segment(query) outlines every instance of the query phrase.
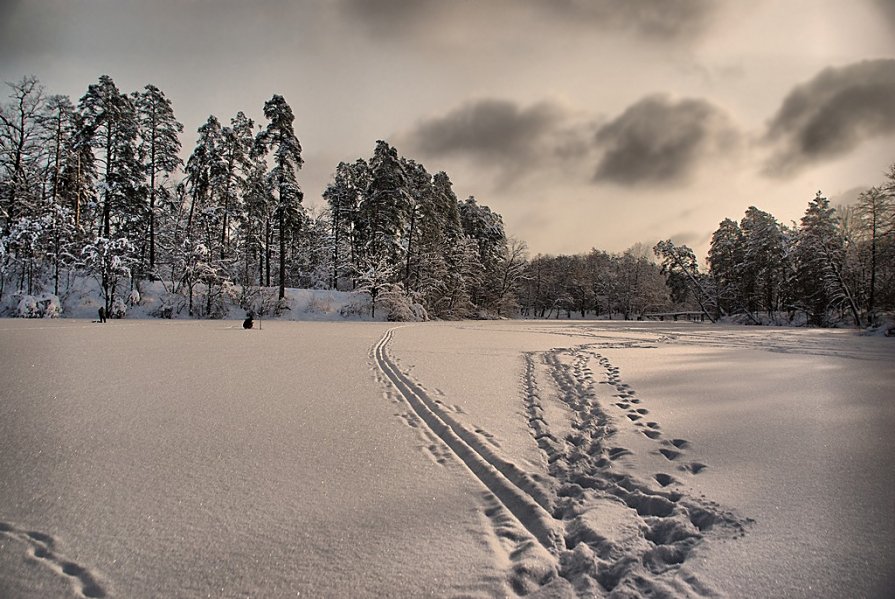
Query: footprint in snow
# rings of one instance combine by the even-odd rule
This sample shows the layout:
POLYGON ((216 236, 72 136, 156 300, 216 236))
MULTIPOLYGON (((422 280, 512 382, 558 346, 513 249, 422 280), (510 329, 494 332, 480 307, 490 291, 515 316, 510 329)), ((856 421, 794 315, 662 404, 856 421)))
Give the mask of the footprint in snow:
POLYGON ((666 487, 677 482, 677 480, 671 476, 667 474, 662 473, 658 473, 654 475, 655 480, 663 487, 666 487))
POLYGON ((665 448, 660 448, 658 451, 668 460, 672 461, 676 459, 683 454, 680 452, 665 448))

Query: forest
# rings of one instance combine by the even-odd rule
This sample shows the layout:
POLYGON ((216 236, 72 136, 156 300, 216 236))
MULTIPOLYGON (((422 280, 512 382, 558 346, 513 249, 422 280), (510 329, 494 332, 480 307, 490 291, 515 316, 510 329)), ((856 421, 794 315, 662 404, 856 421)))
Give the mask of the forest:
POLYGON ((364 295, 371 316, 400 320, 525 317, 638 319, 670 311, 697 310, 713 321, 867 326, 895 309, 895 166, 851 205, 834 207, 820 191, 811 199, 799 223, 786 224, 752 205, 740 220, 724 219, 712 236, 705 267, 690 248, 664 239, 651 248, 638 243, 620 254, 593 249, 586 254, 530 257, 525 242, 508 235, 501 216, 473 197, 458 199, 447 172, 429 173, 423 164, 403 156, 386 141, 376 141, 371 156, 337 164, 317 208, 307 208, 298 173, 304 163, 292 108, 277 94, 263 105, 264 122, 256 123, 242 111, 224 121, 212 115, 198 128, 195 148, 182 148, 183 129, 166 94, 152 84, 131 93, 122 91, 104 74, 75 102, 67 96, 49 94, 35 76, 7 84, 8 95, 0 108, 0 300, 6 315, 46 315, 48 304, 63 310, 75 281, 93 279, 108 314, 121 316, 149 282, 162 283, 165 296, 158 317, 220 318, 229 303, 264 316, 288 309, 286 288, 333 289, 364 295), (40 306, 33 298, 41 293, 54 299, 40 306))

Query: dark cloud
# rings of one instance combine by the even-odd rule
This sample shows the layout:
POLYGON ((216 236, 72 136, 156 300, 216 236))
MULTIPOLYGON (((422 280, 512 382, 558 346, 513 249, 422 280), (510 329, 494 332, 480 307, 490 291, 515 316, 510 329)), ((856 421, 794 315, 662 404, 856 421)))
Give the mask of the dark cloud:
POLYGON ((545 15, 552 15, 572 21, 584 21, 592 25, 611 30, 623 29, 655 38, 668 39, 687 38, 701 33, 706 27, 718 7, 718 3, 711 0, 630 0, 621 2, 614 0, 562 0, 546 3, 535 0, 534 4, 543 10, 545 15))
POLYGON ((774 148, 774 154, 766 166, 766 173, 776 176, 786 176, 796 172, 805 165, 845 155, 856 147, 865 139, 895 134, 895 59, 880 59, 858 63, 839 68, 828 68, 809 81, 795 88, 786 98, 769 125, 766 139, 774 148))
POLYGON ((739 135, 725 114, 719 109, 705 100, 697 99, 674 100, 658 95, 644 98, 628 108, 625 112, 599 129, 595 140, 605 151, 596 169, 595 180, 629 185, 653 185, 685 182, 708 153, 729 150, 738 140, 739 135))
POLYGON ((512 27, 553 22, 565 26, 577 24, 606 31, 638 34, 648 38, 667 40, 687 40, 703 32, 717 9, 718 3, 710 0, 556 0, 549 2, 541 0, 493 0, 488 2, 425 0, 341 0, 339 6, 341 14, 358 22, 374 34, 391 37, 424 31, 428 34, 435 34, 441 29, 462 22, 468 27, 479 27, 484 31, 497 31, 512 27))
POLYGON ((438 0, 342 0, 339 4, 340 12, 345 16, 360 23, 372 33, 378 36, 394 36, 407 33, 416 28, 425 25, 430 22, 434 23, 438 21, 437 16, 445 10, 450 3, 445 3, 438 0))
POLYGON ((880 13, 891 28, 895 31, 895 2, 892 0, 872 0, 872 2, 878 9, 880 13))
POLYGON ((485 99, 466 104, 442 116, 420 122, 407 137, 406 141, 412 150, 428 157, 467 157, 490 164, 502 165, 511 162, 528 162, 541 150, 544 139, 555 133, 564 116, 560 108, 552 104, 542 103, 523 108, 510 101, 493 99, 485 99))

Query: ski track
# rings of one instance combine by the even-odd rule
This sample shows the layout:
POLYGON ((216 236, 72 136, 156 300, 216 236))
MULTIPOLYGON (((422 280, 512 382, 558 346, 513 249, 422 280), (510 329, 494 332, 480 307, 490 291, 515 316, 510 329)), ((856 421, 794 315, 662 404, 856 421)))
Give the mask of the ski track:
POLYGON ((50 535, 37 531, 21 529, 8 522, 0 521, 0 535, 4 535, 24 545, 28 556, 44 564, 56 574, 70 579, 75 588, 75 592, 80 596, 88 598, 104 598, 108 596, 108 592, 100 583, 96 574, 92 572, 87 568, 65 557, 56 547, 57 541, 50 535))
POLYGON ((498 455, 487 440, 483 440, 478 434, 467 429, 450 415, 442 404, 431 399, 422 387, 399 369, 388 353, 387 346, 395 329, 390 329, 373 348, 373 358, 378 368, 404 399, 421 422, 451 450, 524 526, 547 550, 554 551, 561 546, 561 539, 549 513, 549 496, 535 479, 498 455))
POLYGON ((685 459, 691 444, 685 439, 665 438, 659 423, 649 418, 650 412, 632 388, 621 380, 619 369, 596 350, 611 347, 656 347, 641 341, 599 342, 576 347, 524 353, 521 387, 523 411, 531 433, 544 458, 546 475, 527 473, 501 455, 494 436, 479 428, 471 430, 454 418, 455 408, 435 399, 392 358, 387 348, 397 327, 386 332, 370 351, 390 398, 411 407, 402 417, 420 427, 432 441, 423 449, 442 464, 452 457, 461 460, 487 489, 485 513, 514 564, 509 580, 514 591, 523 595, 563 578, 579 596, 715 596, 714 592, 682 566, 708 534, 730 537, 742 536, 751 520, 739 517, 715 503, 666 488, 679 485, 678 479, 666 472, 657 472, 646 482, 627 471, 624 458, 633 452, 612 442, 619 426, 605 408, 611 403, 621 411, 628 424, 656 443, 655 452, 684 475, 696 475, 707 466, 685 459), (545 414, 545 401, 561 401, 571 412, 571 433, 555 433, 545 414), (604 385, 610 390, 603 405, 598 399, 604 385), (603 380, 595 381, 593 367, 600 369, 603 380), (544 565, 544 549, 551 564, 544 565))

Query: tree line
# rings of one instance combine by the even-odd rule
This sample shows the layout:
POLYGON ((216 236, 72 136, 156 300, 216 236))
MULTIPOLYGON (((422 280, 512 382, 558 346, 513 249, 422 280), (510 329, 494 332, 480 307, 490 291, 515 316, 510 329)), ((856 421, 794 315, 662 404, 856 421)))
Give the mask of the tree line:
POLYGON ((700 271, 692 251, 687 246, 676 246, 670 241, 660 242, 655 248, 676 300, 682 301, 688 298, 714 319, 727 315, 740 315, 752 323, 790 321, 802 314, 810 325, 826 326, 849 319, 858 327, 874 322, 879 314, 895 310, 895 168, 894 164, 885 177, 885 182, 862 192, 853 204, 836 207, 819 191, 810 202, 800 222, 788 226, 781 223, 772 215, 753 206, 748 208, 740 222, 725 218, 712 236, 705 272, 700 271))
MULTIPOLYGON (((378 305, 393 318, 459 318, 516 312, 514 291, 525 246, 506 237, 501 216, 471 197, 459 202, 446 172, 430 175, 422 164, 400 156, 387 142, 378 141, 371 158, 338 165, 324 194, 326 210, 308 211, 297 176, 303 164, 302 148, 294 129, 294 114, 283 96, 275 95, 263 106, 265 122, 258 125, 241 111, 226 124, 213 115, 197 129, 197 142, 184 164, 181 158, 183 126, 175 117, 171 101, 153 84, 133 93, 123 93, 105 74, 75 103, 65 96, 47 94, 36 77, 27 77, 9 86, 9 100, 0 106, 0 294, 29 295, 47 290, 64 297, 74 277, 94 277, 110 313, 127 297, 137 297, 146 281, 159 281, 191 316, 212 317, 222 314, 227 297, 261 313, 286 309, 286 287, 342 289, 370 293, 374 314, 378 305)), ((165 316, 179 307, 167 305, 165 316)))
POLYGON ((378 141, 371 156, 337 164, 319 210, 306 209, 298 175, 304 161, 290 105, 276 94, 263 106, 264 122, 257 124, 242 111, 225 122, 212 115, 198 128, 196 145, 182 162, 182 127, 167 96, 153 84, 133 93, 122 93, 109 76, 101 76, 76 103, 66 96, 48 94, 34 76, 9 85, 8 101, 0 105, 0 297, 50 292, 64 298, 80 276, 95 278, 109 313, 136 297, 149 280, 166 288, 160 317, 182 310, 195 317, 223 316, 228 301, 262 314, 284 310, 286 287, 339 289, 369 294, 371 308, 399 320, 513 316, 641 318, 646 314, 672 310, 700 310, 713 320, 731 315, 749 322, 791 320, 801 313, 813 324, 828 325, 845 317, 863 325, 895 307, 895 165, 882 184, 863 193, 854 205, 835 208, 818 192, 800 222, 788 226, 753 206, 739 222, 726 218, 713 235, 705 270, 689 247, 664 240, 651 249, 640 244, 624 252, 528 257, 526 244, 507 235, 501 216, 471 196, 460 201, 446 172, 429 173, 421 163, 402 156, 385 141, 378 141))
POLYGON ((823 326, 849 321, 860 327, 875 323, 882 314, 895 312, 895 164, 880 184, 862 192, 853 204, 833 207, 821 191, 810 201, 800 222, 785 226, 772 215, 751 205, 739 222, 726 217, 712 235, 705 268, 701 268, 693 249, 666 239, 657 243, 651 250, 639 244, 618 255, 594 249, 583 255, 537 256, 526 263, 519 288, 522 315, 533 317, 600 317, 634 319, 667 311, 699 310, 711 321, 727 318, 750 324, 786 324, 795 322, 823 326))

